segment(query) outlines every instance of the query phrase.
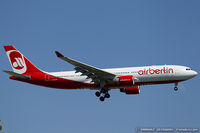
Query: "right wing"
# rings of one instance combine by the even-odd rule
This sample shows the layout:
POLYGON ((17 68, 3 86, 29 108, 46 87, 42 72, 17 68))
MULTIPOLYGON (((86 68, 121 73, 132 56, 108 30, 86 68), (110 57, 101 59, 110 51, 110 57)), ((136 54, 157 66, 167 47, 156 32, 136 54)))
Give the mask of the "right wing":
POLYGON ((58 57, 63 60, 66 61, 71 64, 75 66, 75 68, 73 68, 77 71, 75 72, 81 72, 83 77, 83 75, 87 76, 87 78, 91 78, 92 80, 92 82, 99 83, 100 81, 104 81, 108 83, 111 82, 113 82, 113 80, 116 76, 115 74, 111 73, 108 72, 98 68, 92 66, 69 58, 64 56, 60 53, 57 50, 56 53, 57 57, 58 57))

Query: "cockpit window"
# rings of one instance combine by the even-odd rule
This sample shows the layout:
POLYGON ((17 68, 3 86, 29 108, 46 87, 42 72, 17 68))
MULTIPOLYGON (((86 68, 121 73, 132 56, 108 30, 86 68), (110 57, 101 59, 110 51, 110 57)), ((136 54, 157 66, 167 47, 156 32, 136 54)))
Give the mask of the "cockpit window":
POLYGON ((186 70, 193 70, 190 68, 186 68, 186 70))

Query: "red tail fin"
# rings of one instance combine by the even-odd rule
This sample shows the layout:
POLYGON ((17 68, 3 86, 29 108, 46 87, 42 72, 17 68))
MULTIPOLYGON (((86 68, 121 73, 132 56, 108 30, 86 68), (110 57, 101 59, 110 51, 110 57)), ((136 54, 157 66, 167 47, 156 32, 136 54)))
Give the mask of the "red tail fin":
POLYGON ((18 73, 19 74, 26 74, 34 72, 43 72, 35 66, 22 54, 14 47, 10 45, 11 46, 4 46, 4 48, 8 57, 9 60, 14 72, 18 73))

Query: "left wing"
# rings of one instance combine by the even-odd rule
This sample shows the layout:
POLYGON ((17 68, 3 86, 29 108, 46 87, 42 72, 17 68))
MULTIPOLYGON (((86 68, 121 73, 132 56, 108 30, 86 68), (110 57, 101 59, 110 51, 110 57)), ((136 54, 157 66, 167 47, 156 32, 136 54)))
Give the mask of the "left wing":
POLYGON ((58 57, 63 60, 66 61, 71 64, 75 66, 76 73, 79 72, 83 73, 82 74, 81 76, 86 75, 88 79, 91 78, 92 80, 92 82, 99 83, 102 81, 107 82, 105 83, 113 82, 114 78, 115 80, 116 75, 100 69, 83 63, 69 58, 68 57, 64 57, 62 54, 57 51, 55 52, 57 56, 58 57))

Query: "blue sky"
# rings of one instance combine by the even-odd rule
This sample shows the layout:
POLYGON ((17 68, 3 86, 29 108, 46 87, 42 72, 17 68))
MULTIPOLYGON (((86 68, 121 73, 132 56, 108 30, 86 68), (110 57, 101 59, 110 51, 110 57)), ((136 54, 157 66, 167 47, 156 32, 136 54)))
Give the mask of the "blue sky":
MULTIPOLYGON (((3 45, 13 44, 18 49, 30 60, 41 69, 51 72, 56 71, 73 70, 73 66, 64 62, 56 57, 54 51, 57 50, 67 56, 100 68, 107 68, 137 66, 167 64, 173 64, 189 66, 199 73, 200 25, 200 0, 127 0, 122 1, 114 0, 98 1, 88 0, 84 1, 78 0, 71 1, 63 0, 43 0, 39 1, 27 0, 7 0, 0 2, 0 50, 1 70, 11 70, 7 57, 3 49, 3 45)), ((0 116, 5 132, 16 133, 53 133, 57 132, 62 133, 70 132, 77 133, 81 132, 94 133, 108 132, 123 133, 133 133, 137 127, 194 127, 199 128, 200 119, 199 114, 200 110, 199 103, 200 99, 199 76, 185 82, 180 83, 178 92, 173 91, 174 84, 162 85, 141 86, 141 94, 128 96, 114 89, 110 93, 112 98, 102 103, 94 95, 95 91, 89 90, 59 90, 31 85, 15 81, 9 80, 7 74, 0 72, 1 83, 0 92, 0 103, 1 101, 0 116)))

